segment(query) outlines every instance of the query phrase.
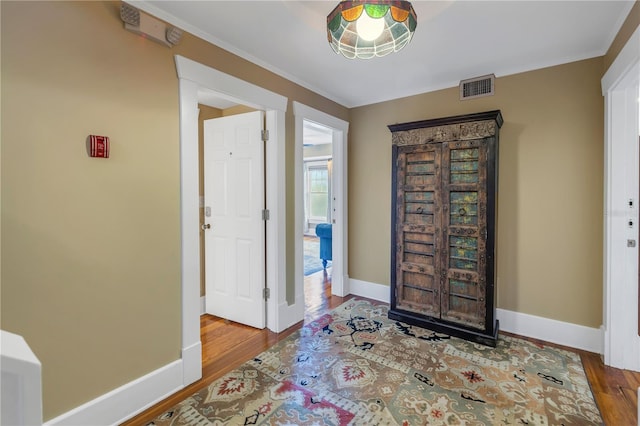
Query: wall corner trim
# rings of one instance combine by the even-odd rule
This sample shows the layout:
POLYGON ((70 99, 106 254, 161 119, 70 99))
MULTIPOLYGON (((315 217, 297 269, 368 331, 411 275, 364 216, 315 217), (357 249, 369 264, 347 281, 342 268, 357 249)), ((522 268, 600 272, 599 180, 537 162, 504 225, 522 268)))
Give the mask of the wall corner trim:
MULTIPOLYGON (((548 342, 601 354, 603 350, 603 328, 593 328, 508 310, 497 308, 497 315, 500 325, 500 330, 518 335, 542 340, 548 342)), ((351 294, 389 303, 390 299, 390 286, 350 278, 351 294)))
POLYGON ((68 426, 107 425, 117 425, 143 411, 183 388, 183 375, 182 360, 177 360, 126 384, 53 419, 43 423, 47 426, 61 425, 68 426))

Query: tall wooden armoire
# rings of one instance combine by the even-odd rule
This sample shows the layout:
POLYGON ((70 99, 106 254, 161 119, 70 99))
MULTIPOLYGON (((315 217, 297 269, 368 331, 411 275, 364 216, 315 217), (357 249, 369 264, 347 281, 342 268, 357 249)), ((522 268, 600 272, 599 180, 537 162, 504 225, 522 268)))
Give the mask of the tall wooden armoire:
POLYGON ((496 298, 496 232, 498 165, 498 134, 504 119, 498 110, 474 114, 399 124, 388 126, 392 133, 392 222, 391 253, 391 304, 388 318, 492 346, 496 346, 499 326, 496 316, 495 302, 496 298))

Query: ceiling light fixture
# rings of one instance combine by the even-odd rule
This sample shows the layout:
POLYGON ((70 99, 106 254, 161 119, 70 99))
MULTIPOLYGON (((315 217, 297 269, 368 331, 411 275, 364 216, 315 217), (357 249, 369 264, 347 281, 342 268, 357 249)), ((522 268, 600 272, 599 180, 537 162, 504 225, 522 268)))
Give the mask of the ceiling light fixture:
POLYGON ((417 25, 417 17, 410 1, 386 0, 342 0, 327 17, 327 30, 328 40, 334 51, 350 59, 356 58, 367 59, 377 56, 384 56, 392 52, 397 52, 409 43, 417 25))

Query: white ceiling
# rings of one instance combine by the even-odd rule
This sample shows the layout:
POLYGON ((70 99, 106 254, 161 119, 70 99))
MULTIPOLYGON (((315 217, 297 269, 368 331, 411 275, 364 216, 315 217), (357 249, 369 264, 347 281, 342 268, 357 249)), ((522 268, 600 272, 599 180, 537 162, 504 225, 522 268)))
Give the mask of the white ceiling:
POLYGON ((304 119, 303 124, 303 131, 304 145, 315 145, 328 144, 332 143, 332 129, 326 127, 317 123, 312 122, 304 119))
POLYGON ((604 55, 633 5, 633 0, 541 1, 412 1, 419 22, 411 44, 398 53, 368 60, 350 60, 334 53, 327 42, 326 17, 337 4, 337 0, 313 1, 244 1, 191 1, 159 0, 155 1, 130 1, 136 7, 276 73, 347 107, 360 106, 459 85, 460 80, 493 73, 497 77, 604 55))

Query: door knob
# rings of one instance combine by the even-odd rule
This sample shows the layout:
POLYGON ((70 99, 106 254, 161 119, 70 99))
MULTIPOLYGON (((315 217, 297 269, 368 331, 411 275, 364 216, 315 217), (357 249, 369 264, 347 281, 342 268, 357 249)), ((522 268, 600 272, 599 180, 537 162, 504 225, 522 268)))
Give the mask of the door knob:
POLYGON ((204 224, 200 227, 204 230, 210 229, 211 227, 211 225, 209 224, 204 224))

